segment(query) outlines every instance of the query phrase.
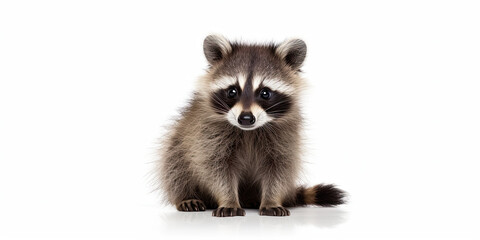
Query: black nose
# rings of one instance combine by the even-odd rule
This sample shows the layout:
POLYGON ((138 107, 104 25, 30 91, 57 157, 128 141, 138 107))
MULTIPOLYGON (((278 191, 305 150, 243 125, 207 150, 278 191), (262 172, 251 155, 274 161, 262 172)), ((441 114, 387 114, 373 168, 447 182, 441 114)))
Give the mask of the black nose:
POLYGON ((248 126, 249 125, 253 125, 255 123, 255 119, 254 115, 250 112, 242 112, 238 118, 238 121, 240 125, 248 126))

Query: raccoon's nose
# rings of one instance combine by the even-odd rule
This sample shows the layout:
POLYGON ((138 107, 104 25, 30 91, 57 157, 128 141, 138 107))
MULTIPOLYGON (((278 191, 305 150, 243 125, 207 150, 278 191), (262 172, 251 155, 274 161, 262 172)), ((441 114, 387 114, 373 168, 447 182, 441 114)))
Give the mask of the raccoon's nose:
POLYGON ((250 112, 242 112, 239 117, 238 119, 238 123, 245 126, 252 125, 255 123, 255 119, 254 115, 250 112))

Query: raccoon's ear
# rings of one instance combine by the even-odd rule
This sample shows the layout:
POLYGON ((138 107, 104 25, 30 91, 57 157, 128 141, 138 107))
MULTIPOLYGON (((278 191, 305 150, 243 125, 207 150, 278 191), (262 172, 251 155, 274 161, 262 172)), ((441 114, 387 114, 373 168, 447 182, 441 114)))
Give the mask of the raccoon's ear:
POLYGON ((306 56, 307 47, 304 41, 300 39, 291 39, 285 41, 278 46, 275 51, 278 56, 283 60, 294 70, 299 70, 303 63, 306 56))
POLYGON ((232 47, 230 43, 227 39, 222 36, 216 35, 210 35, 205 38, 203 45, 203 48, 205 56, 209 64, 213 65, 218 62, 224 58, 232 51, 232 47))

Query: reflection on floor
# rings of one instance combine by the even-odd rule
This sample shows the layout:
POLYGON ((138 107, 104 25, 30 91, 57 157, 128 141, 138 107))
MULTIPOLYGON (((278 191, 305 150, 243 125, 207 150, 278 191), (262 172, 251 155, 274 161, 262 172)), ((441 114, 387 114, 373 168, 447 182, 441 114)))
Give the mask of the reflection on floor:
POLYGON ((250 233, 254 234, 259 232, 274 231, 277 233, 288 233, 300 227, 311 226, 318 228, 331 228, 343 223, 347 220, 347 212, 337 208, 326 208, 309 207, 305 208, 294 208, 290 209, 292 215, 288 217, 280 217, 258 216, 258 210, 247 209, 245 217, 228 217, 222 218, 212 217, 212 210, 208 210, 204 212, 180 212, 176 211, 162 212, 160 215, 164 233, 171 234, 177 233, 194 235, 209 232, 232 234, 239 233, 250 233))

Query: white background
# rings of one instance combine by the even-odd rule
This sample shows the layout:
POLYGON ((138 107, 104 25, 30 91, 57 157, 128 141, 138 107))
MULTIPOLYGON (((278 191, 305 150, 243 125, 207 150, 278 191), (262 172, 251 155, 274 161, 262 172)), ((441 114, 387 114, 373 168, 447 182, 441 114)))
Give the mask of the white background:
POLYGON ((173 3, 154 1, 1 1, 0 6, 0 239, 56 239, 165 239, 185 237, 196 238, 257 238, 376 239, 479 239, 479 215, 480 107, 480 9, 477 1, 234 1, 177 1, 173 3), (336 208, 297 208, 289 218, 259 217, 256 211, 247 211, 247 217, 214 219, 210 213, 178 213, 173 207, 160 205, 158 194, 152 193, 148 175, 156 158, 157 139, 186 103, 194 90, 194 82, 207 68, 202 49, 204 36, 218 32, 231 39, 257 42, 280 41, 290 37, 300 37, 308 43, 308 55, 303 69, 310 86, 304 97, 303 108, 307 120, 305 135, 308 150, 305 155, 304 181, 308 183, 334 183, 349 192, 349 204, 336 208))

